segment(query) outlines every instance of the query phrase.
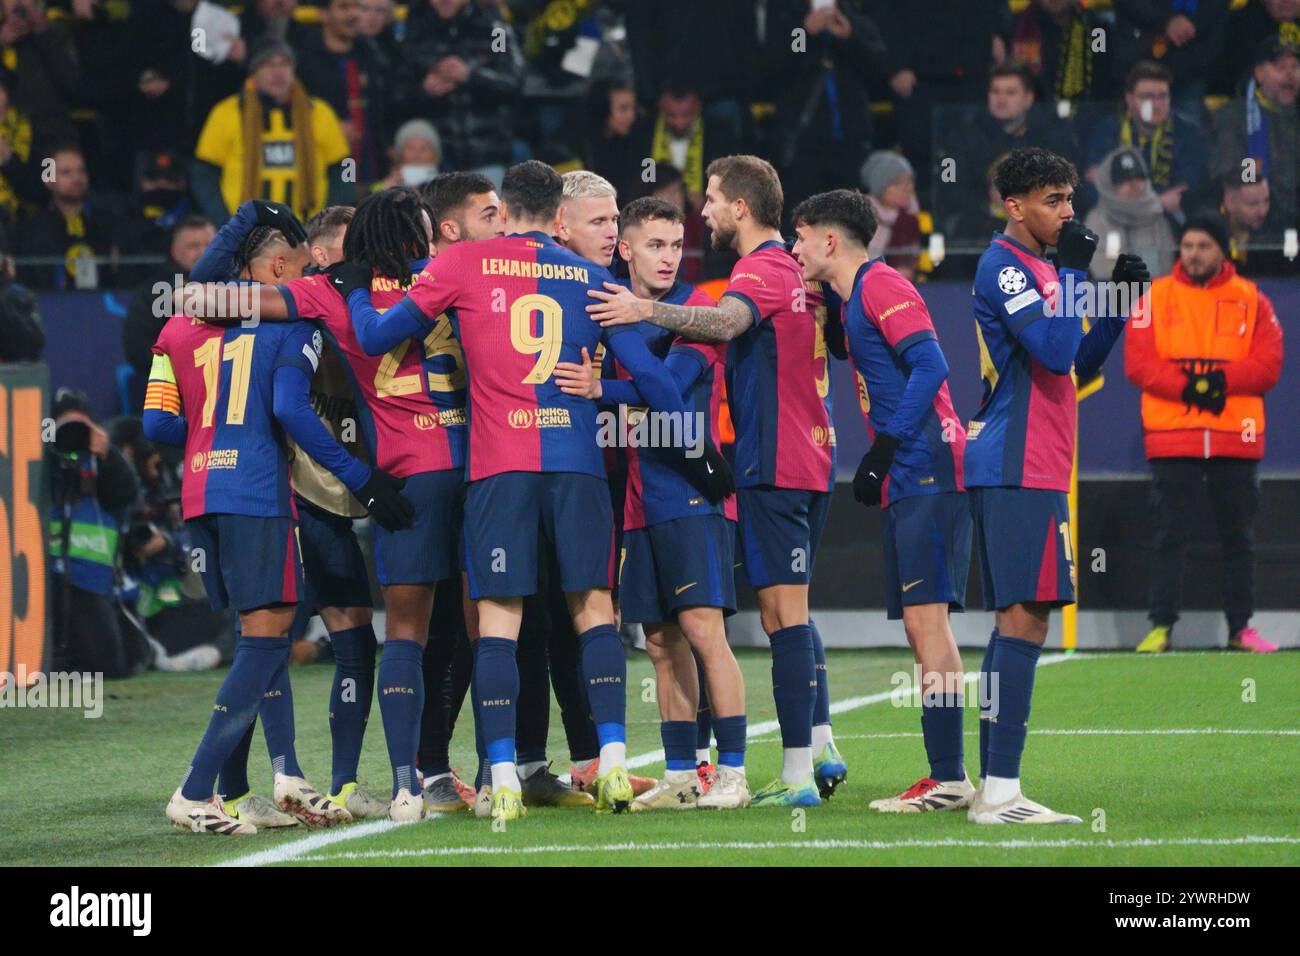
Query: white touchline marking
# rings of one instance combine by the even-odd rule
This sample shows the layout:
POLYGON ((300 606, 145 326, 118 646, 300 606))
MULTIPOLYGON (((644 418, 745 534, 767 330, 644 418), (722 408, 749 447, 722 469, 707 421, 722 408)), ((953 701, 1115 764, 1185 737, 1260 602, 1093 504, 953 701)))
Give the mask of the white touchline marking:
MULTIPOLYGON (((291 860, 319 847, 381 832, 395 825, 388 821, 380 821, 373 823, 345 827, 327 834, 314 834, 297 841, 232 859, 216 865, 221 866, 258 866, 291 860)), ((832 714, 844 713, 897 697, 901 698, 919 694, 919 690, 907 691, 892 689, 832 703, 829 709, 832 714)), ((664 761, 664 750, 660 749, 630 757, 625 767, 630 770, 664 761)), ((747 726, 747 739, 769 734, 779 729, 779 721, 769 720, 747 726)), ((1067 661, 1084 659, 1076 655, 1057 653, 1040 656, 1038 668, 1067 661)), ((978 673, 965 675, 966 683, 978 681, 978 673)))
MULTIPOLYGON (((378 820, 351 826, 345 826, 315 833, 293 842, 253 853, 213 865, 219 867, 230 867, 259 866, 281 862, 296 858, 314 850, 352 839, 370 836, 414 823, 399 823, 389 820, 378 820)), ((425 819, 436 819, 443 814, 430 814, 425 819)))
POLYGON ((1189 846, 1300 845, 1300 837, 1249 835, 1235 838, 1189 838, 1120 840, 1106 839, 1093 840, 1073 838, 1034 840, 1026 839, 980 840, 975 839, 837 840, 656 842, 631 842, 596 844, 572 844, 514 847, 497 845, 489 846, 434 847, 419 849, 358 851, 308 857, 311 862, 349 861, 490 855, 530 855, 587 852, 603 853, 696 850, 833 849, 881 850, 915 848, 1025 849, 1088 848, 1110 849, 1189 846))
MULTIPOLYGON (((1269 736, 1300 736, 1300 729, 1228 729, 1206 728, 1144 729, 1130 729, 1084 728, 1080 729, 1029 729, 1029 735, 1074 736, 1188 736, 1211 735, 1269 736)), ((924 737, 921 732, 899 732, 895 733, 855 734, 835 734, 835 740, 854 740, 916 738, 924 737)), ((781 742, 778 736, 749 740, 749 744, 768 744, 781 742)), ((966 730, 964 736, 977 736, 978 730, 966 730)))

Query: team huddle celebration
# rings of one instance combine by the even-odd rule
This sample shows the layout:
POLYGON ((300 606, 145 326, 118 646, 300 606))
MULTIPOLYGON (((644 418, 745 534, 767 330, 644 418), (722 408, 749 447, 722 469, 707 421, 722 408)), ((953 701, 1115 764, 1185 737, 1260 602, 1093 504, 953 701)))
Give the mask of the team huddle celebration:
MULTIPOLYGON (((921 722, 928 770, 916 784, 871 802, 877 812, 963 811, 978 824, 1082 822, 1025 797, 1019 784, 1035 671, 1052 611, 1075 601, 1067 499, 1075 438, 1076 379, 1093 379, 1124 329, 1123 315, 1084 325, 1062 302, 1062 280, 1084 275, 1100 240, 1073 217, 1074 166, 1060 155, 1033 147, 1009 153, 995 177, 1011 218, 980 259, 972 302, 991 367, 981 408, 968 425, 958 420, 947 386, 948 366, 925 303, 910 280, 866 252, 878 225, 865 195, 843 188, 809 196, 794 209, 795 241, 782 237, 783 188, 774 168, 756 155, 723 156, 709 165, 703 216, 714 244, 739 256, 718 302, 678 278, 684 227, 678 208, 648 196, 619 208, 614 186, 591 171, 560 172, 534 159, 507 169, 499 192, 481 174, 445 173, 421 188, 393 187, 299 223, 288 206, 255 199, 241 206, 204 253, 155 345, 143 420, 151 440, 185 446, 182 506, 204 556, 203 582, 213 604, 240 612, 241 641, 190 767, 165 809, 169 821, 198 833, 241 835, 300 822, 321 827, 379 815, 401 822, 458 810, 512 822, 537 805, 620 812, 820 806, 849 776, 833 738, 825 649, 809 613, 809 586, 835 480, 835 441, 828 400, 832 359, 851 362, 871 443, 852 480, 855 500, 884 510, 888 616, 901 621, 926 681, 921 722), (337 656, 329 707, 333 773, 328 793, 309 784, 295 758, 288 633, 300 601, 320 612, 337 656), (766 636, 784 760, 777 779, 753 786, 746 773, 746 688, 725 632, 740 564, 755 591, 766 636), (998 694, 982 696, 977 789, 967 772, 962 733, 963 673, 948 614, 962 609, 973 546, 980 565, 985 609, 998 611, 980 673, 998 673, 998 694), (627 664, 618 622, 641 624, 657 678, 665 768, 661 780, 632 776, 626 766, 627 664), (535 708, 550 708, 547 669, 525 661, 523 643, 539 639, 553 649, 549 666, 575 765, 566 782, 551 771, 535 708), (391 794, 370 793, 355 778, 372 702, 377 700, 392 773, 391 794), (356 501, 374 521, 374 562, 388 616, 377 667, 368 574, 351 523, 356 501), (448 739, 468 696, 479 763, 472 787, 448 766, 448 739), (312 404, 325 382, 337 385, 330 408, 355 410, 363 458, 352 457, 312 404), (249 789, 249 742, 260 717, 275 772, 273 801, 249 789), (457 647, 433 647, 458 631, 433 615, 463 616, 472 665, 456 669, 457 647), (717 410, 725 392, 735 430, 733 461, 720 453, 717 410), (678 420, 663 443, 634 440, 647 415, 678 420), (621 408, 622 441, 601 440, 599 409, 621 408), (615 249, 629 272, 621 283, 609 271, 615 249), (544 605, 554 634, 534 633, 544 605)), ((1151 277, 1139 256, 1120 254, 1112 281, 1142 285, 1151 277)))
POLYGON ((1300 375, 1287 370, 1283 331, 1300 307, 1300 0, 0 0, 0 747, 1 865, 124 866, 980 866, 1235 867, 1300 861, 1294 776, 1300 670, 1300 375), (95 813, 65 785, 68 767, 97 789, 95 813))

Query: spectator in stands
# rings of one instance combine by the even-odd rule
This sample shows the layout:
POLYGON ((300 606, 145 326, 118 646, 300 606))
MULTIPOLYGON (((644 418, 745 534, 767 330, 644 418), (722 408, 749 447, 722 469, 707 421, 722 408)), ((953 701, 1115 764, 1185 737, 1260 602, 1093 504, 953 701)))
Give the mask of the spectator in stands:
POLYGON ((397 23, 393 0, 361 0, 360 5, 359 34, 372 41, 383 60, 385 72, 389 73, 400 62, 402 49, 397 32, 398 28, 405 25, 397 23))
POLYGON ((53 177, 46 185, 49 196, 48 205, 25 219, 20 225, 18 251, 19 257, 39 257, 56 260, 22 267, 20 273, 28 286, 41 289, 98 288, 111 284, 118 271, 116 260, 120 249, 123 225, 121 211, 90 194, 90 183, 84 156, 79 147, 68 145, 53 150, 53 177))
POLYGON ((1109 57, 1114 67, 1112 80, 1116 85, 1124 79, 1124 70, 1138 61, 1158 61, 1169 70, 1173 95, 1181 112, 1200 123, 1208 77, 1213 73, 1224 51, 1230 0, 1114 0, 1115 16, 1114 42, 1109 57))
POLYGON ((1030 0, 1029 5, 1014 21, 1011 32, 1010 58, 1026 63, 1035 79, 1037 96, 1041 102, 1072 101, 1094 97, 1106 84, 1104 57, 1094 51, 1094 30, 1104 29, 1097 15, 1084 7, 1082 0, 1030 0))
POLYGON ((356 162, 357 182, 368 183, 384 174, 387 167, 387 140, 390 133, 385 117, 386 79, 381 55, 369 39, 359 34, 360 13, 358 0, 329 0, 321 6, 320 31, 310 34, 298 49, 298 74, 310 94, 327 102, 338 116, 356 162))
POLYGON ((660 95, 651 128, 648 149, 643 155, 650 157, 657 164, 666 163, 681 171, 687 192, 688 206, 696 212, 702 210, 707 182, 704 172, 714 159, 735 152, 735 140, 729 136, 727 124, 720 122, 710 122, 702 116, 703 102, 698 92, 690 88, 669 86, 660 95))
POLYGON ((134 292, 123 323, 123 353, 135 373, 137 398, 141 399, 152 361, 152 348, 172 312, 169 300, 160 297, 188 280, 189 274, 214 237, 215 231, 210 221, 201 216, 190 214, 173 225, 167 262, 158 268, 148 281, 137 287, 134 292))
POLYGON ((418 187, 428 182, 438 175, 442 152, 440 136, 432 124, 422 119, 412 119, 403 124, 397 131, 391 151, 390 172, 386 178, 374 184, 373 190, 399 186, 418 187))
POLYGON ((262 39, 269 38, 284 42, 296 49, 303 45, 309 31, 307 25, 295 20, 294 13, 298 5, 298 0, 254 0, 244 5, 240 18, 240 43, 237 50, 230 55, 237 62, 244 62, 254 46, 262 39))
POLYGON ((433 122, 441 133, 447 167, 458 170, 477 170, 498 183, 513 158, 514 112, 522 81, 523 63, 517 43, 508 25, 497 19, 492 9, 479 0, 429 0, 423 5, 413 4, 407 26, 405 66, 405 116, 420 116, 433 122))
POLYGON ((0 61, 12 84, 14 103, 22 113, 39 121, 39 145, 74 141, 76 132, 68 112, 68 102, 75 92, 80 74, 72 34, 67 23, 46 19, 42 5, 31 0, 0 0, 0 61))
POLYGON ((861 169, 861 177, 877 222, 877 229, 867 249, 870 258, 882 258, 911 281, 915 279, 917 264, 921 251, 921 232, 914 172, 910 164, 901 154, 884 150, 871 153, 861 169))
POLYGON ((131 139, 141 149, 154 151, 168 149, 189 156, 201 124, 216 103, 239 90, 245 72, 242 66, 247 57, 247 40, 241 36, 228 38, 201 36, 202 44, 192 32, 192 21, 198 0, 166 0, 160 3, 133 3, 127 27, 134 42, 131 47, 133 77, 136 93, 131 98, 129 124, 131 139), (229 38, 229 52, 219 63, 213 59, 229 38))
POLYGON ((286 203, 304 220, 326 205, 346 205, 355 195, 355 177, 345 177, 343 163, 352 154, 335 113, 325 101, 310 97, 295 75, 295 54, 284 41, 264 37, 253 47, 248 56, 249 74, 242 91, 219 102, 207 118, 197 144, 192 176, 193 192, 203 214, 220 226, 240 203, 253 197, 286 203))
POLYGON ((1141 155, 1166 212, 1178 218, 1182 213, 1183 193, 1200 185, 1208 178, 1205 145, 1201 130, 1194 120, 1174 110, 1172 104, 1172 75, 1165 65, 1144 61, 1131 67, 1126 80, 1122 110, 1103 119, 1088 137, 1086 180, 1095 187, 1103 158, 1118 146, 1135 147, 1141 155))
POLYGON ((1232 10, 1229 20, 1228 33, 1231 41, 1226 43, 1221 63, 1223 70, 1220 80, 1220 92, 1235 96, 1247 80, 1254 65, 1254 56, 1267 39, 1274 38, 1287 45, 1300 46, 1300 0, 1249 0, 1245 5, 1232 10))
POLYGON ((40 202, 45 192, 41 185, 39 157, 33 153, 33 128, 30 118, 13 103, 10 94, 10 80, 0 73, 0 206, 7 214, 6 219, 11 224, 17 220, 20 205, 40 202))
POLYGON ((597 173, 612 183, 621 197, 638 197, 644 192, 643 161, 649 156, 648 147, 650 133, 647 120, 639 120, 636 94, 631 84, 621 80, 602 80, 593 83, 582 103, 582 112, 571 125, 580 141, 581 159, 586 168, 597 173))
MULTIPOLYGON (((814 9, 807 0, 772 0, 767 4, 766 35, 767 75, 771 77, 776 111, 774 136, 769 154, 781 177, 788 211, 802 199, 830 185, 853 181, 871 148, 872 128, 868 83, 885 78, 881 67, 886 51, 877 25, 855 5, 839 2, 814 9)), ((689 165, 683 169, 689 191, 694 191, 696 180, 689 165)))
POLYGON ((1300 164, 1300 116, 1297 112, 1297 100, 1300 95, 1300 47, 1289 46, 1272 37, 1266 39, 1256 54, 1256 62, 1243 99, 1229 102, 1216 113, 1214 169, 1217 174, 1268 180, 1270 185, 1270 212, 1265 227, 1280 242, 1283 231, 1298 226, 1297 175, 1300 164))
POLYGON ((915 169, 930 169, 934 131, 938 130, 936 104, 976 102, 984 96, 990 68, 1006 58, 1005 36, 1009 33, 1011 14, 1006 0, 929 0, 923 3, 900 3, 895 0, 870 0, 865 9, 883 34, 883 50, 875 51, 893 97, 901 145, 915 169))
POLYGON ((1120 252, 1140 256, 1154 275, 1166 275, 1172 267, 1175 256, 1174 236, 1161 201, 1150 181, 1145 164, 1140 154, 1130 147, 1118 147, 1103 160, 1097 182, 1099 203, 1085 218, 1085 225, 1101 238, 1089 269, 1096 280, 1109 280, 1120 252))
POLYGON ((193 201, 189 195, 187 167, 176 154, 168 152, 159 152, 141 158, 139 173, 134 191, 132 215, 125 230, 122 247, 128 254, 166 255, 171 244, 175 226, 193 212, 193 201))
POLYGON ((1271 210, 1271 185, 1268 180, 1244 181, 1239 172, 1230 172, 1215 181, 1216 193, 1203 209, 1205 213, 1221 217, 1226 222, 1229 238, 1229 256, 1241 275, 1256 276, 1295 273, 1295 264, 1284 257, 1282 235, 1267 228, 1271 210))
POLYGON ((70 388, 59 388, 50 409, 56 428, 55 441, 47 446, 45 469, 50 492, 51 512, 50 561, 55 661, 59 669, 99 672, 110 678, 131 676, 143 669, 148 647, 131 631, 124 632, 117 604, 117 581, 120 554, 119 539, 137 495, 137 482, 132 467, 110 443, 106 432, 94 421, 86 394, 70 388))
POLYGON ((935 184, 934 203, 946 217, 974 206, 983 206, 982 197, 971 188, 971 183, 984 181, 989 170, 996 167, 1012 149, 1033 146, 1042 147, 1067 157, 1074 156, 1076 149, 1069 127, 1050 110, 1037 107, 1033 77, 1028 67, 1019 61, 1007 60, 991 69, 987 83, 986 108, 962 107, 955 112, 950 106, 943 112, 955 121, 946 125, 940 143, 942 161, 949 158, 955 161, 955 179, 941 176, 935 184))
MULTIPOLYGON (((34 293, 22 286, 12 283, 12 262, 6 249, 4 253, 5 266, 0 275, 0 364, 39 361, 46 342, 45 332, 34 293)), ((0 247, 7 245, 0 229, 0 247)))
POLYGON ((670 87, 686 87, 697 91, 703 103, 703 113, 707 126, 739 144, 745 135, 748 106, 756 97, 761 61, 756 4, 751 0, 659 0, 653 3, 631 3, 626 5, 625 24, 637 99, 649 107, 670 87), (709 55, 700 55, 700 37, 709 37, 709 55))
POLYGON ((1278 649, 1248 625, 1253 612, 1254 570, 1254 521, 1260 498, 1258 466, 1265 449, 1265 395, 1278 382, 1283 359, 1282 328, 1270 302, 1255 284, 1239 276, 1227 256, 1228 236, 1223 220, 1206 217, 1190 219, 1183 225, 1178 261, 1171 275, 1156 279, 1144 300, 1147 322, 1129 322, 1125 342, 1125 368, 1128 378, 1142 390, 1142 416, 1146 453, 1153 470, 1150 509, 1154 523, 1151 560, 1150 631, 1137 650, 1157 653, 1168 648, 1181 605, 1182 582, 1189 531, 1207 522, 1199 498, 1202 483, 1208 487, 1211 514, 1223 549, 1224 603, 1231 648, 1266 653, 1278 649))

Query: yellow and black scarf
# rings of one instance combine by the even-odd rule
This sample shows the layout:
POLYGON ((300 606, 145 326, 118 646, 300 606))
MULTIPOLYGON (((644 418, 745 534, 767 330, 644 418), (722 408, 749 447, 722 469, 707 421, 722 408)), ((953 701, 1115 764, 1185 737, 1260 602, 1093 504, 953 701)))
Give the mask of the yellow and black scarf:
POLYGON ((1174 126, 1172 114, 1151 132, 1148 137, 1135 136, 1133 118, 1127 111, 1122 118, 1120 129, 1120 145, 1139 148, 1147 162, 1152 183, 1158 193, 1172 186, 1173 159, 1175 150, 1174 126))
MULTIPOLYGON (((704 125, 702 117, 697 119, 688 144, 685 162, 685 169, 681 170, 687 193, 703 193, 705 185, 704 178, 703 143, 704 125)), ((672 156, 668 132, 662 116, 656 119, 651 148, 651 157, 657 165, 661 163, 672 164, 672 156)))
MULTIPOLYGON (((293 130, 295 175, 299 191, 294 203, 296 209, 313 210, 318 208, 317 194, 318 185, 315 161, 315 142, 311 112, 313 105, 302 83, 295 79, 286 113, 287 125, 293 130)), ((262 135, 265 123, 261 98, 250 75, 244 86, 241 107, 241 124, 243 157, 241 195, 247 197, 261 196, 262 164, 262 135)))

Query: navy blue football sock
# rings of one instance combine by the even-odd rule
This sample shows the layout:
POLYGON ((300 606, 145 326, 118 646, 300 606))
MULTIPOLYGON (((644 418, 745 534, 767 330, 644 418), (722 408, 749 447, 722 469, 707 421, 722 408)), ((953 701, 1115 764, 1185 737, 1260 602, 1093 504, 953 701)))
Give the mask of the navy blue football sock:
MULTIPOLYGON (((477 758, 477 767, 474 784, 476 791, 491 784, 490 767, 487 758, 483 734, 483 723, 477 687, 478 668, 474 667, 471 674, 469 695, 474 722, 475 736, 475 746, 477 758)), ((476 656, 477 641, 472 642, 473 652, 476 656)))
POLYGON ((330 634, 336 666, 329 701, 329 722, 332 745, 332 764, 331 793, 337 794, 346 783, 355 782, 365 732, 373 698, 377 641, 373 626, 369 624, 330 634))
POLYGON ((999 635, 998 628, 994 627, 981 664, 978 687, 979 723, 980 777, 988 776, 988 735, 991 722, 988 716, 992 693, 990 673, 990 664, 993 652, 993 642, 999 635))
POLYGON ((963 698, 961 694, 922 695, 921 723, 925 747, 930 766, 930 778, 940 781, 958 781, 964 779, 963 748, 963 698))
POLYGON ((667 771, 689 771, 695 769, 695 743, 696 725, 690 721, 662 721, 660 725, 667 771))
POLYGON ((696 657, 697 676, 699 691, 699 705, 697 709, 696 724, 697 729, 696 746, 697 751, 704 751, 710 748, 713 728, 712 713, 707 690, 707 677, 702 662, 696 657))
POLYGON ((514 640, 497 637, 482 636, 477 640, 475 666, 475 701, 478 706, 477 716, 481 725, 487 764, 515 763, 515 740, 519 686, 519 677, 516 660, 517 646, 514 640))
POLYGON ((718 748, 718 765, 743 769, 746 746, 747 730, 747 719, 745 714, 714 719, 714 726, 718 748))
POLYGON ((595 626, 579 636, 581 662, 591 714, 596 726, 598 740, 601 748, 610 743, 624 743, 626 739, 626 659, 619 633, 612 624, 595 626))
POLYGON ((784 749, 810 747, 816 696, 817 677, 811 629, 808 624, 791 626, 774 632, 769 638, 772 652, 772 673, 773 691, 784 749))
POLYGON ((245 734, 256 715, 264 694, 280 665, 287 660, 290 642, 288 638, 258 637, 245 636, 240 639, 231 668, 218 692, 210 721, 196 752, 182 787, 182 796, 189 800, 207 800, 212 796, 218 771, 245 734))
POLYGON ((396 797, 401 788, 417 794, 416 771, 421 716, 424 703, 424 691, 422 665, 423 646, 415 640, 389 638, 384 643, 377 671, 377 688, 381 715, 393 777, 392 796, 396 797))
POLYGON ((1019 777, 1021 760, 1026 740, 1036 666, 1041 653, 1041 647, 1035 643, 1014 637, 1000 635, 992 641, 992 652, 989 665, 990 673, 997 676, 996 712, 989 728, 987 772, 989 776, 1012 779, 1019 777))
POLYGON ((812 646, 816 669, 816 695, 813 719, 813 726, 827 725, 831 724, 829 682, 826 656, 821 636, 814 622, 810 619, 809 624, 812 640, 812 646))
POLYGON ((295 727, 292 691, 289 676, 289 662, 287 657, 273 677, 270 685, 264 695, 259 711, 273 772, 294 777, 302 777, 303 773, 298 763, 295 748, 295 727))
POLYGON ((243 736, 221 767, 217 789, 223 800, 232 800, 248 794, 252 789, 247 776, 249 754, 257 722, 255 717, 243 736))

